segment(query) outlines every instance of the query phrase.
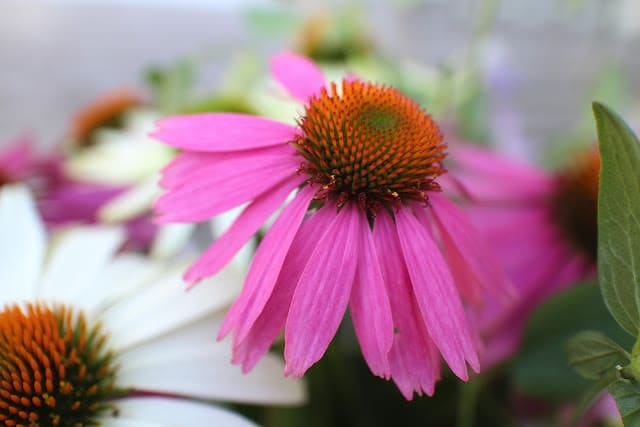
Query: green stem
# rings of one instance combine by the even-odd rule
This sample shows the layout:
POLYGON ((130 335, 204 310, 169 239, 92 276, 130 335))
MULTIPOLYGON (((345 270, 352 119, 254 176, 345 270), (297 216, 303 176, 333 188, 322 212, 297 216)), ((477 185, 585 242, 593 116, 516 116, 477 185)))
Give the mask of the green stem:
POLYGON ((480 390, 482 386, 483 381, 481 381, 480 377, 475 376, 470 378, 468 382, 464 382, 460 384, 459 393, 458 409, 456 427, 473 427, 475 423, 476 408, 480 390))

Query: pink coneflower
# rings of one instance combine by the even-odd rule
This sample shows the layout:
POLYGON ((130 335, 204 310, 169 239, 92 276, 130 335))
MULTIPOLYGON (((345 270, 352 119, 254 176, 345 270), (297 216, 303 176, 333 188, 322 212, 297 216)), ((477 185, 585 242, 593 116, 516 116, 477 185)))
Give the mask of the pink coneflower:
MULTIPOLYGON (((13 183, 25 183, 35 195, 39 212, 49 229, 71 224, 93 224, 98 222, 97 213, 100 207, 123 191, 123 187, 118 187, 90 184, 68 178, 62 170, 63 157, 55 152, 43 153, 37 152, 35 144, 28 139, 21 139, 0 148, 0 186, 13 183)), ((140 217, 126 223, 129 238, 125 247, 132 250, 146 250, 150 245, 155 233, 156 226, 152 224, 149 218, 140 217)))
POLYGON ((490 301, 478 317, 484 336, 488 339, 482 360, 484 364, 493 364, 502 361, 516 351, 527 319, 539 304, 560 290, 595 274, 597 243, 597 202, 600 159, 596 146, 587 150, 567 169, 551 173, 499 156, 481 148, 462 144, 452 147, 453 157, 457 163, 452 172, 475 201, 469 210, 470 215, 492 247, 518 290, 518 303, 506 308, 490 301))
POLYGON ((446 147, 436 123, 417 104, 393 88, 350 78, 328 86, 320 70, 309 60, 286 52, 272 58, 272 73, 288 92, 304 104, 297 127, 254 116, 223 113, 173 117, 159 121, 155 137, 184 151, 165 170, 160 184, 168 190, 155 204, 160 222, 192 222, 204 220, 234 207, 250 202, 236 221, 184 275, 191 284, 220 270, 294 191, 295 197, 283 208, 259 245, 241 294, 228 313, 220 332, 221 338, 233 330, 234 361, 248 371, 264 355, 284 327, 286 375, 300 376, 324 354, 348 307, 364 357, 373 373, 384 378, 393 378, 406 398, 411 399, 414 391, 431 395, 440 374, 439 353, 459 378, 468 379, 467 364, 479 371, 475 335, 469 324, 459 294, 476 303, 486 289, 506 295, 511 291, 507 279, 488 255, 465 215, 442 195, 436 179, 445 172, 441 164, 446 147))

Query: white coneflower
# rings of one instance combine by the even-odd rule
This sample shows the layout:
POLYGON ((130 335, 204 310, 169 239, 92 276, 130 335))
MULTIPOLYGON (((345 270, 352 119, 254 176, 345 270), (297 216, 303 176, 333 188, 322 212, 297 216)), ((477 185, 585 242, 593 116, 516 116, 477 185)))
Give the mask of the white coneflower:
MULTIPOLYGON (((121 223, 148 213, 152 202, 161 193, 157 184, 159 169, 174 157, 176 151, 150 138, 148 134, 154 127, 154 122, 160 117, 158 113, 147 109, 133 109, 125 115, 122 129, 102 128, 95 131, 95 144, 75 151, 65 162, 65 171, 71 177, 80 181, 113 186, 126 186, 130 188, 105 204, 97 213, 100 220, 107 223, 121 223)), ((170 256, 182 248, 192 233, 193 225, 162 226, 158 231, 158 235, 151 250, 152 255, 163 258, 170 256)))
POLYGON ((86 426, 99 424, 105 426, 182 426, 203 425, 252 426, 250 422, 218 406, 187 400, 191 399, 270 404, 291 404, 301 402, 305 396, 301 383, 282 378, 283 364, 272 356, 253 375, 243 375, 227 363, 232 350, 227 342, 216 343, 214 337, 225 308, 235 295, 241 280, 231 269, 216 278, 217 282, 185 294, 180 279, 183 263, 168 266, 136 254, 115 254, 125 237, 120 229, 111 227, 75 228, 61 233, 47 245, 44 229, 27 189, 20 186, 5 186, 0 193, 0 277, 0 426, 86 426))

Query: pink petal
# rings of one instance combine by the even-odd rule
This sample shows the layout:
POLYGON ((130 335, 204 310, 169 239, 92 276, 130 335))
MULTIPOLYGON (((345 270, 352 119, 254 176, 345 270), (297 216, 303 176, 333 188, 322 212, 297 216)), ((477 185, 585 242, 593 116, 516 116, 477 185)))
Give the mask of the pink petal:
POLYGON ((501 157, 484 149, 466 144, 454 144, 449 147, 451 154, 450 158, 455 167, 450 168, 452 173, 465 189, 474 199, 485 201, 507 200, 511 202, 518 201, 529 202, 536 198, 545 198, 553 187, 554 183, 552 177, 543 171, 507 158, 501 157))
POLYGON ((440 377, 440 363, 439 354, 426 329, 418 307, 414 298, 409 276, 404 263, 402 252, 393 220, 386 213, 377 217, 374 225, 373 236, 379 253, 384 255, 379 258, 381 263, 382 271, 388 290, 396 332, 391 350, 388 355, 392 378, 407 400, 412 400, 414 392, 432 395, 435 389, 435 384, 440 377))
POLYGON ((243 341, 263 309, 271 295, 280 272, 285 258, 307 210, 310 202, 315 194, 315 190, 309 186, 303 188, 282 212, 271 227, 260 244, 255 254, 240 296, 232 306, 225 318, 219 334, 219 338, 224 336, 234 327, 234 346, 243 341))
POLYGON ((252 170, 266 160, 277 163, 278 159, 284 163, 289 162, 293 165, 299 163, 300 158, 296 150, 289 145, 284 144, 250 150, 244 150, 236 152, 184 152, 179 154, 166 166, 162 170, 160 184, 163 188, 169 189, 178 187, 197 178, 198 174, 202 174, 204 170, 208 170, 210 174, 221 175, 232 174, 244 169, 252 170))
POLYGON ((250 115, 234 113, 206 113, 200 114, 168 117, 157 122, 158 129, 150 135, 171 146, 187 150, 210 152, 220 152, 244 150, 281 144, 293 140, 296 130, 293 126, 268 119, 250 115))
POLYGON ((523 181, 549 181, 550 177, 547 173, 530 165, 521 162, 517 160, 505 157, 486 149, 468 144, 460 143, 449 146, 449 150, 453 160, 463 164, 466 168, 471 169, 475 172, 492 176, 504 179, 515 179, 523 181))
POLYGON ((201 255, 185 274, 184 279, 193 284, 205 277, 213 275, 225 266, 242 247, 259 229, 277 208, 282 205, 293 189, 302 184, 305 178, 299 176, 294 176, 259 196, 248 206, 244 210, 228 230, 201 255))
POLYGON ((177 179, 170 183, 171 187, 155 202, 154 207, 157 213, 156 222, 195 222, 205 220, 255 198, 262 193, 284 180, 294 176, 299 165, 299 159, 293 155, 263 157, 259 156, 245 157, 238 154, 235 158, 213 163, 192 172, 187 181, 177 179))
MULTIPOLYGON (((458 290, 461 294, 464 300, 477 308, 481 308, 485 302, 485 295, 482 288, 479 285, 472 271, 467 265, 466 261, 445 233, 439 233, 444 244, 446 259, 458 290)), ((415 217, 430 231, 430 227, 433 222, 425 207, 418 204, 413 204, 415 217)), ((429 233, 432 237, 434 233, 429 233)))
POLYGON ((4 147, 0 153, 0 169, 10 176, 19 176, 27 170, 35 165, 38 160, 34 148, 34 143, 28 139, 19 139, 4 147))
POLYGON ((295 288, 318 239, 318 233, 336 214, 329 209, 321 209, 303 222, 292 243, 273 291, 263 311, 255 322, 246 338, 235 346, 232 362, 236 364, 242 364, 243 372, 248 372, 264 355, 278 336, 284 326, 295 288))
POLYGON ((551 246, 535 247, 527 253, 536 257, 528 258, 529 262, 520 263, 523 272, 514 277, 519 293, 516 303, 506 307, 491 299, 478 317, 479 325, 482 329, 483 334, 488 335, 492 334, 493 329, 501 328, 505 324, 510 322, 507 318, 512 316, 512 312, 521 312, 524 306, 533 306, 539 302, 542 295, 548 295, 546 289, 552 289, 558 275, 567 264, 570 256, 562 246, 551 246), (535 262, 536 268, 531 268, 531 262, 535 262))
MULTIPOLYGON (((441 233, 442 238, 447 256, 452 255, 450 259, 456 264, 451 266, 454 278, 465 280, 471 279, 484 290, 489 292, 506 303, 512 300, 516 295, 513 285, 475 228, 461 210, 442 195, 433 192, 429 197, 431 208, 441 233)), ((417 206, 414 211, 421 208, 417 206)))
POLYGON ((467 380, 468 376, 465 360, 469 362, 474 371, 479 371, 479 363, 472 333, 448 267, 438 248, 426 230, 407 209, 400 209, 396 214, 396 223, 398 235, 416 299, 429 334, 452 370, 460 379, 467 380))
POLYGON ((308 101, 311 96, 319 92, 321 88, 325 86, 326 82, 323 74, 317 65, 306 57, 289 52, 283 52, 273 56, 271 60, 271 72, 274 77, 289 93, 293 97, 304 103, 308 101))
POLYGON ((350 301, 350 310, 356 333, 365 359, 371 370, 376 375, 388 379, 390 375, 388 356, 394 337, 394 327, 391 312, 391 307, 380 265, 380 260, 374 244, 372 233, 366 220, 360 220, 359 225, 359 253, 357 257, 357 270, 350 301))
MULTIPOLYGON (((323 356, 345 313, 356 272, 356 261, 358 254, 358 237, 359 221, 367 221, 363 213, 355 207, 346 206, 324 227, 325 233, 318 241, 300 278, 294 294, 285 328, 285 375, 302 376, 307 369, 323 356)), ((336 209, 330 206, 320 209, 336 209)))

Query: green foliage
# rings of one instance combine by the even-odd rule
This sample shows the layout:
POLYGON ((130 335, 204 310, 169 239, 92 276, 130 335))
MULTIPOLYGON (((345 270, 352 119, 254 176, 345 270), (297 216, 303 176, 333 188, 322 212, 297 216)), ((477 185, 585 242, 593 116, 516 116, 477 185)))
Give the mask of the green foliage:
POLYGON ((624 366, 630 361, 630 355, 615 342, 602 333, 597 331, 583 331, 574 336, 568 341, 567 348, 569 356, 569 365, 575 369, 582 376, 589 379, 600 379, 609 371, 614 367, 618 365, 624 366))
POLYGON ((165 114, 173 114, 181 111, 188 102, 190 98, 195 78, 195 64, 193 60, 189 59, 184 59, 178 61, 170 67, 163 69, 157 67, 150 69, 147 73, 147 79, 153 91, 153 103, 155 107, 165 114))
POLYGON ((581 397, 589 388, 590 382, 578 376, 568 364, 566 357, 566 342, 578 332, 586 329, 599 330, 619 342, 631 346, 630 338, 619 327, 609 313, 603 302, 596 282, 576 285, 545 303, 533 314, 526 329, 521 350, 510 368, 513 381, 519 388, 532 395, 550 401, 572 400, 581 397))
POLYGON ((616 401, 618 408, 623 419, 623 422, 626 427, 640 427, 640 384, 636 381, 623 379, 619 379, 609 386, 609 391, 616 401))
POLYGON ((600 184, 598 206, 598 261, 599 279, 605 303, 616 320, 630 334, 635 337, 640 333, 639 289, 640 285, 640 177, 640 149, 637 138, 620 117, 602 104, 594 103, 593 108, 597 124, 601 161, 600 184))
POLYGON ((235 67, 228 72, 235 80, 224 82, 225 91, 216 91, 205 96, 199 95, 194 95, 199 66, 201 61, 194 59, 184 58, 165 68, 152 68, 147 73, 147 79, 152 91, 154 107, 164 114, 191 114, 222 111, 250 114, 255 113, 240 90, 233 87, 235 83, 246 89, 247 82, 254 78, 247 70, 252 64, 240 58, 238 63, 231 64, 235 67))

